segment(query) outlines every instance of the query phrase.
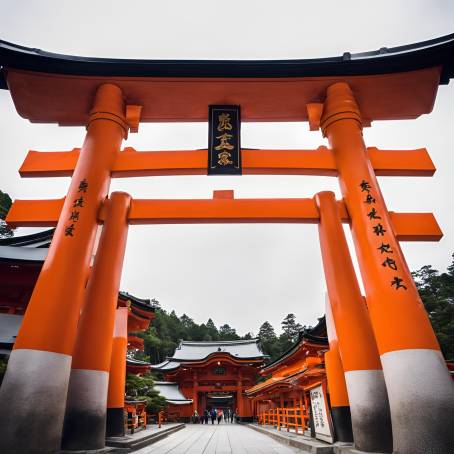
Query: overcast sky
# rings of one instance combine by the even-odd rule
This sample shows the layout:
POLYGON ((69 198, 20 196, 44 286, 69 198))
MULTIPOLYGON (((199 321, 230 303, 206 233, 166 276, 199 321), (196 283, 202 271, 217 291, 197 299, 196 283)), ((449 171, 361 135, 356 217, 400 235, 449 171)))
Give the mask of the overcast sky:
MULTIPOLYGON (((298 0, 263 1, 231 0, 227 2, 203 1, 37 1, 0 1, 0 39, 53 52, 99 57, 177 59, 273 59, 326 57, 418 42, 454 32, 454 2, 437 0, 310 2, 298 0)), ((178 315, 185 312, 200 323, 211 317, 217 325, 228 323, 241 334, 250 331, 256 334, 261 323, 268 319, 277 329, 286 314, 293 311, 301 324, 313 324, 324 312, 325 286, 316 225, 250 224, 246 225, 186 225, 131 226, 121 288, 141 298, 157 298, 165 309, 175 309, 178 315)), ((427 148, 438 170, 433 178, 411 178, 381 177, 380 181, 389 209, 395 211, 434 212, 446 236, 438 243, 402 243, 411 270, 429 263, 441 270, 445 269, 454 250, 454 202, 453 198, 454 158, 454 86, 440 86, 433 112, 414 121, 377 122, 363 132, 367 145, 387 149, 427 148)), ((2 90, 0 96, 0 189, 9 193, 12 198, 31 199, 59 198, 65 195, 70 179, 20 179, 18 170, 29 149, 44 151, 68 150, 82 145, 85 129, 32 124, 17 115, 8 91, 2 90)), ((333 190, 340 197, 337 180, 333 178, 302 176, 251 176, 229 177, 181 176, 113 180, 111 190, 124 190, 139 198, 210 198, 215 189, 234 189, 236 198, 311 197, 320 190, 333 190)), ((181 124, 142 124, 138 134, 131 134, 125 145, 144 151, 207 148, 207 124, 181 124)), ((242 125, 242 146, 246 148, 313 148, 326 143, 319 132, 309 132, 307 123, 247 123, 242 125)), ((29 233, 30 229, 20 229, 20 233, 29 233)))

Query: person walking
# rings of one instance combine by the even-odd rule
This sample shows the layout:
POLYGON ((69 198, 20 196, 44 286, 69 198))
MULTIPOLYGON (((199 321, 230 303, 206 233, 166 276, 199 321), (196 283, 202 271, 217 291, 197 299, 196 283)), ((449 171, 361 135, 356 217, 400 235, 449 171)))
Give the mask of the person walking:
POLYGON ((231 410, 230 417, 230 421, 232 424, 235 416, 235 413, 232 411, 231 410))
POLYGON ((204 420, 206 425, 208 424, 209 416, 209 411, 206 409, 205 408, 204 415, 204 420))
POLYGON ((224 415, 225 419, 227 422, 231 422, 231 410, 232 409, 228 408, 224 415))
POLYGON ((216 418, 216 409, 213 408, 210 413, 211 419, 212 424, 214 424, 214 422, 216 418))
POLYGON ((223 416, 223 412, 222 409, 218 409, 217 412, 217 420, 218 426, 221 421, 223 416))

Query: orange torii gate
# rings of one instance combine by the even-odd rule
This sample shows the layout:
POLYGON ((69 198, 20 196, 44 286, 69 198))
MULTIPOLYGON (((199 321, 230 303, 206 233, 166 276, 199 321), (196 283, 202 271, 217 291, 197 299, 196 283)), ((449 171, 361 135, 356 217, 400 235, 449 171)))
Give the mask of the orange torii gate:
MULTIPOLYGON (((446 452, 454 441, 450 423, 454 415, 454 390, 432 329, 399 246, 399 241, 439 240, 442 234, 432 214, 389 213, 380 191, 376 175, 430 176, 435 170, 426 150, 401 151, 366 149, 361 129, 377 119, 413 118, 430 111, 440 78, 447 77, 442 67, 431 60, 424 66, 396 66, 395 61, 387 71, 339 74, 311 74, 318 77, 279 75, 277 67, 264 76, 261 66, 255 74, 250 72, 254 65, 238 66, 234 77, 226 69, 223 78, 207 65, 206 74, 187 73, 186 65, 175 78, 161 76, 162 61, 142 76, 123 74, 125 63, 108 63, 110 74, 89 66, 90 62, 60 65, 60 57, 46 54, 37 72, 29 71, 36 60, 24 64, 10 59, 11 45, 0 56, 6 59, 6 80, 18 111, 29 120, 87 125, 87 132, 82 148, 67 152, 44 153, 30 152, 21 168, 22 176, 73 176, 65 199, 46 201, 15 201, 6 221, 16 226, 56 226, 55 235, 19 332, 0 394, 0 446, 5 453, 55 452, 61 445, 70 451, 103 448, 107 400, 121 404, 110 393, 121 393, 121 385, 108 386, 116 352, 124 356, 124 348, 111 348, 116 312, 111 296, 117 293, 129 224, 245 222, 286 222, 319 224, 322 255, 341 361, 344 369, 356 446, 360 450, 403 453, 446 452), (120 145, 130 132, 137 132, 139 121, 206 121, 207 106, 226 101, 244 107, 244 121, 308 121, 312 130, 321 129, 331 145, 314 150, 242 150, 243 174, 333 175, 339 179, 344 200, 335 202, 332 193, 320 192, 312 199, 233 199, 233 191, 216 191, 212 200, 135 200, 125 193, 114 193, 106 201, 111 177, 207 174, 207 150, 168 152, 138 152, 120 145), (368 303, 366 311, 352 269, 348 248, 336 246, 343 243, 341 221, 350 223, 368 303), (105 223, 92 273, 90 267, 96 231, 99 223, 105 223), (95 352, 87 333, 94 329, 104 319, 103 331, 97 335, 99 352, 95 352), (348 324, 360 322, 361 329, 351 325, 361 341, 354 345, 348 338, 348 324)), ((114 337, 121 342, 122 330, 117 318, 114 337)))

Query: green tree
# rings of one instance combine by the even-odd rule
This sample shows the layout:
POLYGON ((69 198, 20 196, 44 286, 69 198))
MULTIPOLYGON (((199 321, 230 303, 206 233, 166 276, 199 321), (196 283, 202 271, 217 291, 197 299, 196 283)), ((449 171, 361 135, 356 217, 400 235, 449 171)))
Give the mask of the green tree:
POLYGON ((128 374, 126 378, 126 398, 133 400, 145 400, 147 403, 147 412, 152 413, 157 413, 165 407, 166 401, 154 387, 154 379, 152 375, 148 374, 141 376, 128 374))
POLYGON ((426 265, 412 273, 417 287, 426 310, 441 347, 442 352, 447 359, 454 359, 454 255, 453 253, 451 265, 447 269, 447 273, 441 273, 430 265, 426 265))
POLYGON ((289 340, 293 342, 297 340, 300 330, 301 332, 302 326, 298 323, 296 322, 296 318, 294 314, 290 312, 284 319, 281 323, 282 328, 283 332, 288 338, 289 340))
POLYGON ((274 359, 278 356, 280 352, 280 348, 276 334, 274 329, 272 325, 266 320, 260 327, 258 335, 259 343, 261 349, 264 354, 270 357, 270 361, 274 359))
POLYGON ((5 238, 13 236, 14 234, 13 230, 11 229, 5 221, 5 219, 12 204, 12 201, 9 195, 0 190, 0 238, 5 238))
POLYGON ((240 338, 236 332, 236 330, 228 325, 229 324, 223 324, 219 329, 219 336, 220 340, 239 340, 240 338))
POLYGON ((207 333, 210 337, 208 340, 214 341, 219 340, 219 334, 218 330, 213 321, 210 317, 206 323, 207 333))

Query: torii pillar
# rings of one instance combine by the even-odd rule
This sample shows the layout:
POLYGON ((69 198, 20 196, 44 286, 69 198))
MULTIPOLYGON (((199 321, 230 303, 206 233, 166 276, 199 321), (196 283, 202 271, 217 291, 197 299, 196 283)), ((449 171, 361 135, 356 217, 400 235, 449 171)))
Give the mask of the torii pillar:
POLYGON ((98 88, 88 121, 86 136, 57 225, 49 251, 34 289, 9 361, 8 368, 0 392, 0 425, 2 429, 0 440, 0 452, 7 454, 54 453, 60 449, 62 430, 74 342, 98 224, 97 217, 102 202, 108 194, 111 168, 128 130, 121 90, 116 85, 104 84, 98 88))
POLYGON ((383 369, 389 399, 392 422, 394 452, 401 454, 414 454, 425 453, 442 454, 453 451, 454 443, 454 385, 443 359, 437 340, 395 235, 388 211, 371 164, 367 156, 362 134, 362 121, 360 109, 348 84, 342 82, 331 85, 328 89, 321 119, 322 132, 328 139, 336 161, 341 189, 351 220, 351 229, 365 290, 371 321, 375 335, 383 369))
POLYGON ((127 216, 131 199, 130 195, 122 192, 113 192, 107 203, 107 212, 93 268, 87 288, 84 306, 78 326, 77 338, 73 354, 62 445, 65 450, 79 451, 105 448, 107 398, 114 327, 119 288, 128 232, 128 223, 127 216))
POLYGON ((345 378, 344 371, 339 349, 337 335, 335 328, 329 300, 330 299, 326 298, 325 313, 326 311, 326 322, 329 344, 329 349, 324 355, 326 373, 330 398, 331 412, 336 438, 336 441, 352 443, 354 441, 353 436, 350 406, 345 378))
POLYGON ((328 335, 331 347, 335 330, 339 353, 342 359, 350 405, 352 425, 355 445, 359 450, 371 452, 392 452, 393 446, 390 415, 386 386, 377 348, 367 309, 360 291, 343 229, 339 212, 334 193, 326 191, 317 194, 315 198, 320 214, 319 232, 323 263, 329 297, 327 307, 327 327, 330 327, 332 313, 332 329, 328 329, 328 335))

